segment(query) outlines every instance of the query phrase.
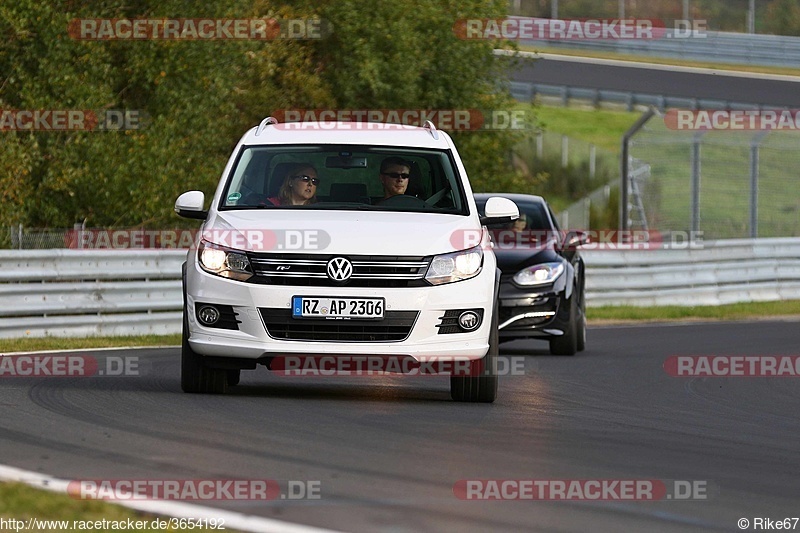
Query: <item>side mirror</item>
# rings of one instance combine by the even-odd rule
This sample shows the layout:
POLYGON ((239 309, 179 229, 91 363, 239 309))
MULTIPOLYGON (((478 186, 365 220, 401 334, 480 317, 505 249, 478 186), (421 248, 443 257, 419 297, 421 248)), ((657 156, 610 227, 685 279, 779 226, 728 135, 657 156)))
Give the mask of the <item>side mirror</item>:
POLYGON ((585 245, 590 243, 589 233, 581 230, 571 230, 566 233, 562 242, 561 247, 564 250, 573 250, 580 246, 585 245))
POLYGON ((188 191, 179 196, 175 203, 174 210, 179 216, 187 218, 203 220, 207 219, 208 211, 203 209, 204 203, 204 193, 200 191, 188 191))
POLYGON ((509 223, 519 218, 519 212, 518 208, 514 202, 504 197, 490 197, 485 204, 485 216, 481 217, 480 221, 482 225, 505 224, 509 223))

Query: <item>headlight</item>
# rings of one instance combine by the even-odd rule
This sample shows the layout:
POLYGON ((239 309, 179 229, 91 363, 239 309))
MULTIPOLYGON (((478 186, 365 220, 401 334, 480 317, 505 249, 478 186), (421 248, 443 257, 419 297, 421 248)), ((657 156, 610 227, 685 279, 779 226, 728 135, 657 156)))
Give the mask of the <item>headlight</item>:
POLYGON ((212 274, 227 278, 241 281, 245 281, 254 275, 253 274, 248 258, 244 253, 235 251, 206 241, 201 241, 198 250, 198 256, 200 265, 203 270, 212 274))
POLYGON ((565 270, 564 263, 560 262, 548 262, 527 267, 515 274, 512 280, 517 284, 525 286, 541 285, 553 283, 565 270))
POLYGON ((483 252, 480 246, 478 246, 467 250, 435 256, 432 261, 424 278, 431 284, 436 285, 454 282, 469 279, 479 274, 482 268, 483 256, 483 252))

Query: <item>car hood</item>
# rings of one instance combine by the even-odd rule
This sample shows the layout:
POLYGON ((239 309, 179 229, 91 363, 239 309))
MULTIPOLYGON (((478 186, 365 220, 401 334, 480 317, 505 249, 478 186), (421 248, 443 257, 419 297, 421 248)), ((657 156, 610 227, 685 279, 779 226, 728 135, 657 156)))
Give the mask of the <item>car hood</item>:
POLYGON ((497 259, 498 266, 504 274, 513 274, 527 266, 548 262, 560 261, 560 256, 556 253, 552 244, 542 248, 526 248, 504 249, 500 247, 495 247, 494 252, 497 259))
POLYGON ((228 211, 213 213, 202 229, 203 239, 240 250, 271 252, 365 255, 386 255, 429 256, 468 248, 480 244, 482 235, 477 217, 469 216, 411 212, 296 210, 277 209, 228 211))

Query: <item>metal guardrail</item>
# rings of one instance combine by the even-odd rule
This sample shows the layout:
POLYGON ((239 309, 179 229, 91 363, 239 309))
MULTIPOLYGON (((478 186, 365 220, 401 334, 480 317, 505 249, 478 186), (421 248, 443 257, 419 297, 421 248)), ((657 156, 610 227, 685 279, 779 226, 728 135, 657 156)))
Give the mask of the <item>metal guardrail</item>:
MULTIPOLYGON (((182 315, 181 266, 186 256, 186 250, 37 250, 33 251, 0 251, 0 338, 20 337, 167 334, 180 332, 182 315)), ((587 302, 590 306, 613 305, 714 305, 736 302, 800 299, 800 238, 717 241, 706 244, 700 249, 670 250, 644 250, 631 247, 621 250, 589 249, 582 251, 587 267, 587 302)))
POLYGON ((686 38, 677 38, 674 30, 668 29, 664 38, 654 39, 626 39, 610 40, 598 39, 576 40, 559 39, 553 40, 521 40, 519 44, 552 48, 604 51, 628 55, 639 55, 701 61, 705 62, 790 67, 795 69, 800 62, 800 37, 709 31, 686 38))
POLYGON ((22 337, 168 334, 180 332, 182 313, 181 264, 185 261, 187 250, 61 250, 0 251, 0 338, 22 337))
POLYGON ((717 305, 740 302, 800 299, 800 238, 771 238, 751 240, 729 240, 704 243, 700 248, 661 250, 628 249, 624 250, 584 250, 582 254, 587 266, 587 302, 588 306, 621 305, 647 306, 674 305, 717 305))
POLYGON ((754 104, 720 100, 674 97, 661 95, 596 89, 512 81, 509 86, 512 97, 519 101, 529 102, 538 96, 560 99, 562 105, 566 106, 570 101, 577 100, 588 102, 596 107, 603 103, 623 105, 630 111, 636 108, 654 107, 662 112, 670 108, 701 110, 746 110, 767 108, 775 110, 775 106, 754 104))

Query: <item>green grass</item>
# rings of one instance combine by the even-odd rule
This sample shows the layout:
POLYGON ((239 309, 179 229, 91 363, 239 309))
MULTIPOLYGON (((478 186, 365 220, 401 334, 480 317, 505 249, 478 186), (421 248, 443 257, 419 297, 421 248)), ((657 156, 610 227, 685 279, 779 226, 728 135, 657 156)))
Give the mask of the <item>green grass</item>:
POLYGON ((642 55, 618 54, 611 52, 601 52, 586 50, 565 49, 549 47, 540 47, 521 45, 519 50, 527 52, 545 53, 572 56, 648 63, 713 69, 728 70, 738 72, 750 72, 781 75, 800 76, 800 69, 784 67, 720 63, 686 60, 675 58, 654 57, 642 55))
MULTIPOLYGON (((149 526, 157 516, 139 512, 120 506, 97 500, 79 500, 67 495, 38 489, 21 483, 0 483, 0 517, 25 521, 29 518, 48 520, 68 521, 68 527, 62 529, 55 527, 48 529, 42 526, 32 531, 79 531, 81 527, 73 527, 75 521, 126 521, 130 519, 134 521, 145 521, 149 526)), ((148 527, 143 529, 135 529, 135 531, 180 531, 174 528, 162 529, 152 529, 148 527)), ((109 531, 112 529, 95 528, 94 530, 109 531)), ((165 517, 159 517, 160 520, 169 520, 165 517)), ((208 531, 206 528, 198 531, 208 531)))
POLYGON ((155 335, 141 336, 99 337, 71 338, 58 338, 54 337, 2 339, 0 353, 48 350, 73 349, 101 348, 131 346, 141 346, 180 345, 181 341, 180 335, 159 336, 155 335))
POLYGON ((620 143, 623 135, 635 122, 642 114, 638 112, 632 112, 601 109, 585 109, 566 107, 538 106, 536 110, 537 119, 540 125, 545 131, 569 136, 571 139, 575 139, 596 145, 599 149, 618 155, 621 149, 620 143))
POLYGON ((632 322, 655 321, 677 321, 689 319, 726 320, 761 319, 769 317, 790 316, 800 316, 800 300, 787 300, 789 301, 740 303, 717 306, 678 306, 644 307, 622 306, 591 307, 587 309, 587 318, 590 324, 605 321, 627 321, 632 322))

